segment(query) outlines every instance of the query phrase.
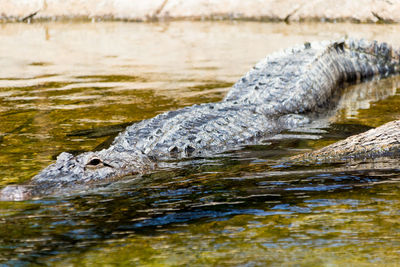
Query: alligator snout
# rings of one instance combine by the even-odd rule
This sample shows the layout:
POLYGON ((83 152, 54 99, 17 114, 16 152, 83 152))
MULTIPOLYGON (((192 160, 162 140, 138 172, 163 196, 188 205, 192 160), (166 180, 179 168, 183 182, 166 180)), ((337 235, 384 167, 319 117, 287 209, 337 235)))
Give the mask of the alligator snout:
POLYGON ((0 201, 20 201, 32 198, 33 197, 32 192, 32 190, 28 187, 30 186, 18 185, 10 185, 8 186, 7 186, 1 190, 0 191, 0 201))

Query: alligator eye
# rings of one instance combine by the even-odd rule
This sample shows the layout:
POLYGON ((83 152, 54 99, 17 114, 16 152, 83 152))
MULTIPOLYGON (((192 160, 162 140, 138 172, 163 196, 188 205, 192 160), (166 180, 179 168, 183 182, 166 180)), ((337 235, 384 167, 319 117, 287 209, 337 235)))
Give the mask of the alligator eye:
POLYGON ((95 158, 91 160, 86 164, 92 166, 96 166, 102 163, 102 161, 100 159, 96 158, 95 158))

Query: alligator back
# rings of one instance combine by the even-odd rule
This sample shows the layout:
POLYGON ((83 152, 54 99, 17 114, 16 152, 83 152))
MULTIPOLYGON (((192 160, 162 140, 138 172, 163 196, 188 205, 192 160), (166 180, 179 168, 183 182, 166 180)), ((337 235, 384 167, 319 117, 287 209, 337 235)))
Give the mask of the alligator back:
POLYGON ((360 81, 378 75, 384 76, 399 72, 399 51, 393 49, 385 43, 370 42, 362 40, 343 40, 334 42, 308 43, 270 55, 260 62, 233 86, 223 101, 216 103, 197 105, 165 113, 133 125, 129 127, 115 139, 113 145, 120 150, 139 149, 145 154, 157 158, 182 157, 194 155, 207 155, 233 148, 239 145, 253 143, 272 134, 301 125, 310 121, 305 115, 316 111, 325 105, 337 92, 343 83, 360 81))

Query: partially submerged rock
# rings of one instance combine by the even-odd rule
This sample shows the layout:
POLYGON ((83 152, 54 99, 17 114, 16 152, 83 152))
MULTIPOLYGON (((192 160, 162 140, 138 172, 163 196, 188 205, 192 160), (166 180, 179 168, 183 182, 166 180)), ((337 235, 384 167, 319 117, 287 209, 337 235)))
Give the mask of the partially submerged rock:
POLYGON ((295 161, 302 160, 307 161, 332 162, 340 160, 356 160, 371 159, 385 157, 400 157, 400 120, 396 120, 385 124, 376 128, 357 135, 351 136, 343 140, 317 150, 290 158, 295 161))

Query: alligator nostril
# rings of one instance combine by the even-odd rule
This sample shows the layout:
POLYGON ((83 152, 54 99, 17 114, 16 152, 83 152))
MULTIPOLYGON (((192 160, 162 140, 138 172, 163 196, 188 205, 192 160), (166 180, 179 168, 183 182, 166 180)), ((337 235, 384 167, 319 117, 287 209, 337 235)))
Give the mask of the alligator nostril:
POLYGON ((102 163, 100 159, 96 158, 95 158, 91 160, 87 163, 87 165, 96 166, 102 163))

